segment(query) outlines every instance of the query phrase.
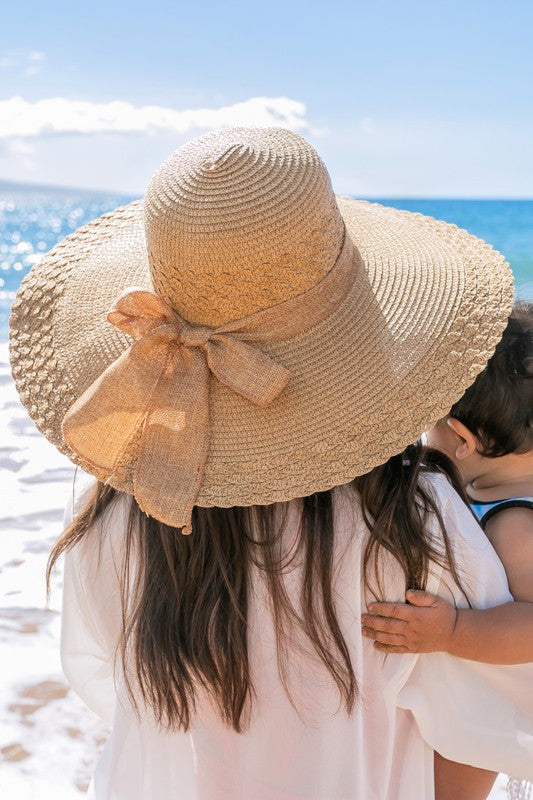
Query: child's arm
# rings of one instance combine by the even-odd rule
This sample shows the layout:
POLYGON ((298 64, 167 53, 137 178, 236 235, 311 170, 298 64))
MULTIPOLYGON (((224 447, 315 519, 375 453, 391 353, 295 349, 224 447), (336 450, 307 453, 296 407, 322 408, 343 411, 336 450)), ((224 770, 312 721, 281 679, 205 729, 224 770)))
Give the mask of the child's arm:
POLYGON ((511 590, 516 599, 523 602, 508 603, 488 609, 456 609, 444 600, 428 593, 419 591, 408 591, 406 597, 410 605, 391 603, 374 603, 369 606, 370 613, 362 618, 364 635, 374 639, 376 648, 385 652, 423 652, 444 651, 467 659, 496 664, 512 664, 533 662, 533 514, 530 509, 513 508, 501 512, 487 524, 487 533, 505 567, 511 590))
POLYGON ((510 590, 515 600, 533 602, 533 511, 527 508, 517 507, 511 507, 500 512, 487 522, 485 531, 504 566, 507 576, 510 590))
POLYGON ((375 648, 384 652, 415 653, 441 651, 472 660, 496 664, 512 664, 533 662, 533 603, 523 602, 509 603, 487 609, 457 609, 441 598, 422 591, 408 591, 406 597, 411 605, 396 603, 374 603, 369 606, 371 613, 362 616, 364 635, 375 640, 375 648))

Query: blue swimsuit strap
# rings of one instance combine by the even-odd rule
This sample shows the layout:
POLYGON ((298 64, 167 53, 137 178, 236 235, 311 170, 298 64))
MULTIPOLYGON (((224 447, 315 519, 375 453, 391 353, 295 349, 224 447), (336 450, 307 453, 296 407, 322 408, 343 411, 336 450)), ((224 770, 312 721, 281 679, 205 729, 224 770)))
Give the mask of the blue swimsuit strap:
POLYGON ((482 527, 484 527, 490 518, 499 512, 512 507, 523 507, 533 510, 533 497, 524 497, 520 498, 511 498, 499 501, 488 503, 483 503, 472 501, 470 503, 472 509, 482 527))

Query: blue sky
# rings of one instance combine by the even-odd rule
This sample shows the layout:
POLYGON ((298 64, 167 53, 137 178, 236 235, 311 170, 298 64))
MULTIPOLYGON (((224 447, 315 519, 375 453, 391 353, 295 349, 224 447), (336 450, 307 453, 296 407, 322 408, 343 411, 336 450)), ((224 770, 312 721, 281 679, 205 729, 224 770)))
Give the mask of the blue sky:
POLYGON ((282 124, 299 131, 316 146, 330 170, 336 191, 363 196, 533 196, 533 93, 532 2, 450 1, 446 4, 414 1, 287 2, 153 2, 29 2, 21 0, 3 8, 0 54, 0 178, 142 193, 153 171, 169 153, 187 139, 225 124, 282 124))

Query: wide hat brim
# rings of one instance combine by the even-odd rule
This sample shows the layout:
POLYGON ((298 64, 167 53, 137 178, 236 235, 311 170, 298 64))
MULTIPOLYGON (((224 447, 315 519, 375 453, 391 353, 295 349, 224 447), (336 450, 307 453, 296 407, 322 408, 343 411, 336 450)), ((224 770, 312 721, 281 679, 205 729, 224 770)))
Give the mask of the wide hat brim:
MULTIPOLYGON (((455 226, 427 217, 345 197, 336 197, 348 234, 356 245, 363 262, 351 291, 333 314, 317 326, 290 339, 266 344, 264 350, 292 373, 285 391, 267 407, 257 407, 212 377, 210 388, 210 444, 203 483, 196 501, 201 507, 264 504, 292 499, 343 484, 377 466, 404 449, 443 416, 485 366, 503 332, 513 301, 513 276, 503 257, 486 243, 455 226)), ((145 238, 142 201, 135 201, 76 230, 41 260, 23 280, 13 305, 10 321, 10 354, 12 371, 21 399, 39 430, 71 460, 104 481, 108 476, 99 473, 70 450, 62 438, 61 424, 68 409, 133 340, 107 322, 106 313, 120 293, 130 285, 152 289, 145 238)), ((119 489, 132 493, 136 440, 125 456, 119 489)))

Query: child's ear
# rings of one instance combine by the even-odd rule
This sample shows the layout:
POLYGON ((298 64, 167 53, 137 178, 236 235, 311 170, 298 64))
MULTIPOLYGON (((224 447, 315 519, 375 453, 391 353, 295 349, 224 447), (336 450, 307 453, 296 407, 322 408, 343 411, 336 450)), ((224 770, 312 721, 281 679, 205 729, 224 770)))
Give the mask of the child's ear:
POLYGON ((447 417, 446 423, 454 433, 457 439, 455 447, 455 457, 459 460, 463 460, 477 451, 477 440, 474 434, 460 421, 452 417, 447 417))

